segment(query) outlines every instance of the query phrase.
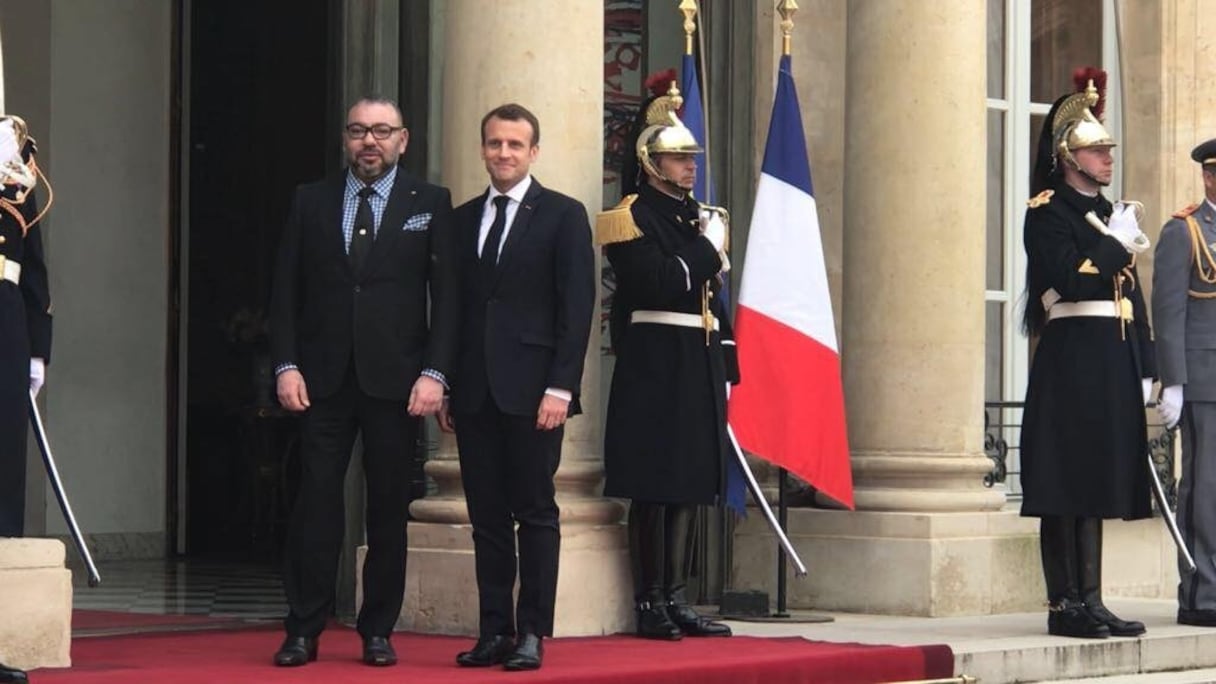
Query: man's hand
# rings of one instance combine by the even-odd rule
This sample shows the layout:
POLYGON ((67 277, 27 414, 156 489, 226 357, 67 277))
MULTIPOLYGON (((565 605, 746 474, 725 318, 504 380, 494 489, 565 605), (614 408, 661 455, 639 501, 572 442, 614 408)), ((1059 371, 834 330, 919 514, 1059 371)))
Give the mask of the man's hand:
POLYGON ((1134 207, 1120 202, 1115 204, 1108 226, 1109 234, 1117 239, 1130 254, 1137 254, 1144 252, 1150 244, 1139 227, 1134 207))
POLYGON ((1163 389, 1156 408, 1165 426, 1169 428, 1177 424, 1180 418, 1184 400, 1183 385, 1172 385, 1163 389))
POLYGON ((448 400, 444 399, 437 414, 437 419, 439 427, 444 433, 455 433, 455 421, 450 409, 450 404, 448 400))
POLYGON ((443 402, 444 388, 440 382, 426 375, 420 375, 414 384, 410 394, 409 401, 407 409, 410 415, 417 416, 433 415, 439 412, 443 402))
POLYGON ((311 407, 305 381, 300 371, 295 369, 288 369, 279 374, 276 379, 276 389, 279 402, 284 409, 294 412, 301 412, 311 407))
POLYGON ((44 384, 46 371, 44 359, 37 357, 31 357, 30 362, 29 387, 31 393, 36 396, 44 384))
POLYGON ((726 237, 726 226, 720 215, 716 212, 703 211, 700 213, 701 227, 701 233, 712 244, 716 251, 721 252, 725 243, 726 237))
POLYGON ((549 394, 544 394, 538 410, 536 427, 540 430, 551 430, 563 425, 567 418, 569 401, 549 394))

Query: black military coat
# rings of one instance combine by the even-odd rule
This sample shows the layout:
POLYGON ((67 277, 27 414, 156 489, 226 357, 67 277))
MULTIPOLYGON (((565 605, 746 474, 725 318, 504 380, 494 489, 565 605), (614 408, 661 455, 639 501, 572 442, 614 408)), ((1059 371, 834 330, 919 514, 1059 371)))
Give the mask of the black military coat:
POLYGON ((1145 303, 1134 261, 1118 241, 1099 232, 1083 218, 1091 210, 1105 222, 1113 212, 1110 202, 1101 196, 1087 197, 1060 181, 1046 202, 1033 202, 1025 218, 1024 237, 1028 260, 1027 316, 1040 336, 1031 364, 1021 439, 1023 516, 1059 515, 1132 519, 1150 516, 1150 495, 1146 457, 1146 421, 1141 379, 1155 377, 1155 359, 1145 303), (1082 316, 1058 318, 1046 322, 1043 294, 1053 288, 1063 302, 1114 301, 1116 281, 1121 282, 1120 294, 1131 306, 1134 320, 1125 324, 1115 317, 1082 316))
POLYGON ((640 234, 632 239, 607 244, 605 253, 617 277, 610 330, 616 357, 605 427, 606 495, 656 503, 716 504, 724 489, 725 465, 729 447, 725 430, 725 384, 739 382, 732 332, 716 297, 722 260, 709 241, 699 236, 696 201, 677 200, 644 184, 629 211, 640 234), (704 284, 711 285, 711 307, 720 322, 720 330, 711 333, 707 344, 705 329, 650 323, 630 323, 635 310, 665 311, 701 315, 704 284))
MULTIPOLYGON (((0 210, 0 261, 11 261, 21 265, 19 285, 0 277, 0 536, 21 536, 23 527, 26 441, 28 433, 28 397, 31 356, 50 361, 51 323, 48 282, 39 223, 32 225, 24 235, 20 222, 6 210, 0 210)), ((32 222, 38 213, 36 200, 32 191, 22 204, 14 207, 27 223, 32 222)), ((12 188, 4 192, 5 199, 12 199, 12 188)))

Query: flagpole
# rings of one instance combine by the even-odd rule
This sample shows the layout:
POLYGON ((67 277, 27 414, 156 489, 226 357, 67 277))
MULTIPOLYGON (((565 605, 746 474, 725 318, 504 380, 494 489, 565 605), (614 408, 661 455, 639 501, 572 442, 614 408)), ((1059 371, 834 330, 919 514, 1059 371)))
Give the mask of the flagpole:
MULTIPOLYGON (((776 8, 781 17, 780 26, 782 34, 782 57, 789 57, 791 52, 793 17, 798 8, 796 0, 780 0, 776 8)), ((789 617, 787 610, 787 575, 785 551, 779 546, 777 560, 777 589, 775 617, 789 617)), ((788 519, 788 503, 786 497, 786 487, 788 479, 788 472, 783 466, 778 473, 778 507, 779 521, 783 531, 786 527, 788 519)))
MULTIPOLYGON (((683 28, 685 32, 685 56, 694 56, 694 32, 696 44, 699 49, 697 64, 701 76, 706 76, 704 37, 704 32, 696 20, 699 12, 696 0, 681 0, 678 9, 684 16, 683 28)), ((710 120, 707 103, 709 101, 707 79, 699 78, 698 83, 701 93, 702 106, 701 113, 703 124, 702 140, 704 159, 705 197, 699 198, 702 203, 712 205, 716 204, 715 198, 711 197, 711 183, 710 120)))

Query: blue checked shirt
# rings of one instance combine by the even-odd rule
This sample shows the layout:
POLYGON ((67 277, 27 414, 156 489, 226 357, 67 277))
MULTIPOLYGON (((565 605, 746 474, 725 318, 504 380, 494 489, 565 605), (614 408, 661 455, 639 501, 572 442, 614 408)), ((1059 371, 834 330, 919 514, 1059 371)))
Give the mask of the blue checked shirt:
MULTIPOLYGON (((355 219, 358 207, 358 192, 366 185, 348 171, 343 202, 342 228, 346 252, 349 253, 355 219)), ((391 166, 389 171, 371 184, 374 192, 368 199, 373 216, 373 234, 378 233, 385 208, 397 174, 397 166, 391 166)), ((445 389, 450 389, 444 374, 432 368, 421 370, 421 375, 429 377, 441 383, 445 389)), ((296 364, 289 362, 276 367, 276 376, 288 370, 300 370, 296 364)))
MULTIPOLYGON (((348 171, 343 202, 343 211, 342 226, 345 247, 348 254, 353 233, 353 227, 359 203, 358 192, 366 185, 348 171)), ((373 215, 373 234, 378 232, 387 201, 397 174, 397 168, 394 164, 389 171, 371 184, 374 192, 368 199, 373 215)))

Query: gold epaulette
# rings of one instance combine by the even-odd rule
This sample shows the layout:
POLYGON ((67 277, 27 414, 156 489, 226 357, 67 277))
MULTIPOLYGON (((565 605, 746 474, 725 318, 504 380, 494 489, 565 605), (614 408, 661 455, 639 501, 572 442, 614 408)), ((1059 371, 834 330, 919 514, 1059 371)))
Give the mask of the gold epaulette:
POLYGON ((633 240, 642 237, 642 232, 636 224, 631 211, 631 205, 637 200, 637 194, 629 194, 622 198, 615 208, 598 213, 596 223, 596 240, 598 244, 605 245, 633 240))
POLYGON ((1184 219, 1197 211, 1200 205, 1197 203, 1192 203, 1172 214, 1172 218, 1184 219))
POLYGON ((1027 200, 1026 203, 1029 208, 1036 208, 1048 204, 1051 198, 1054 194, 1054 190, 1049 189, 1045 189, 1037 195, 1027 200))

